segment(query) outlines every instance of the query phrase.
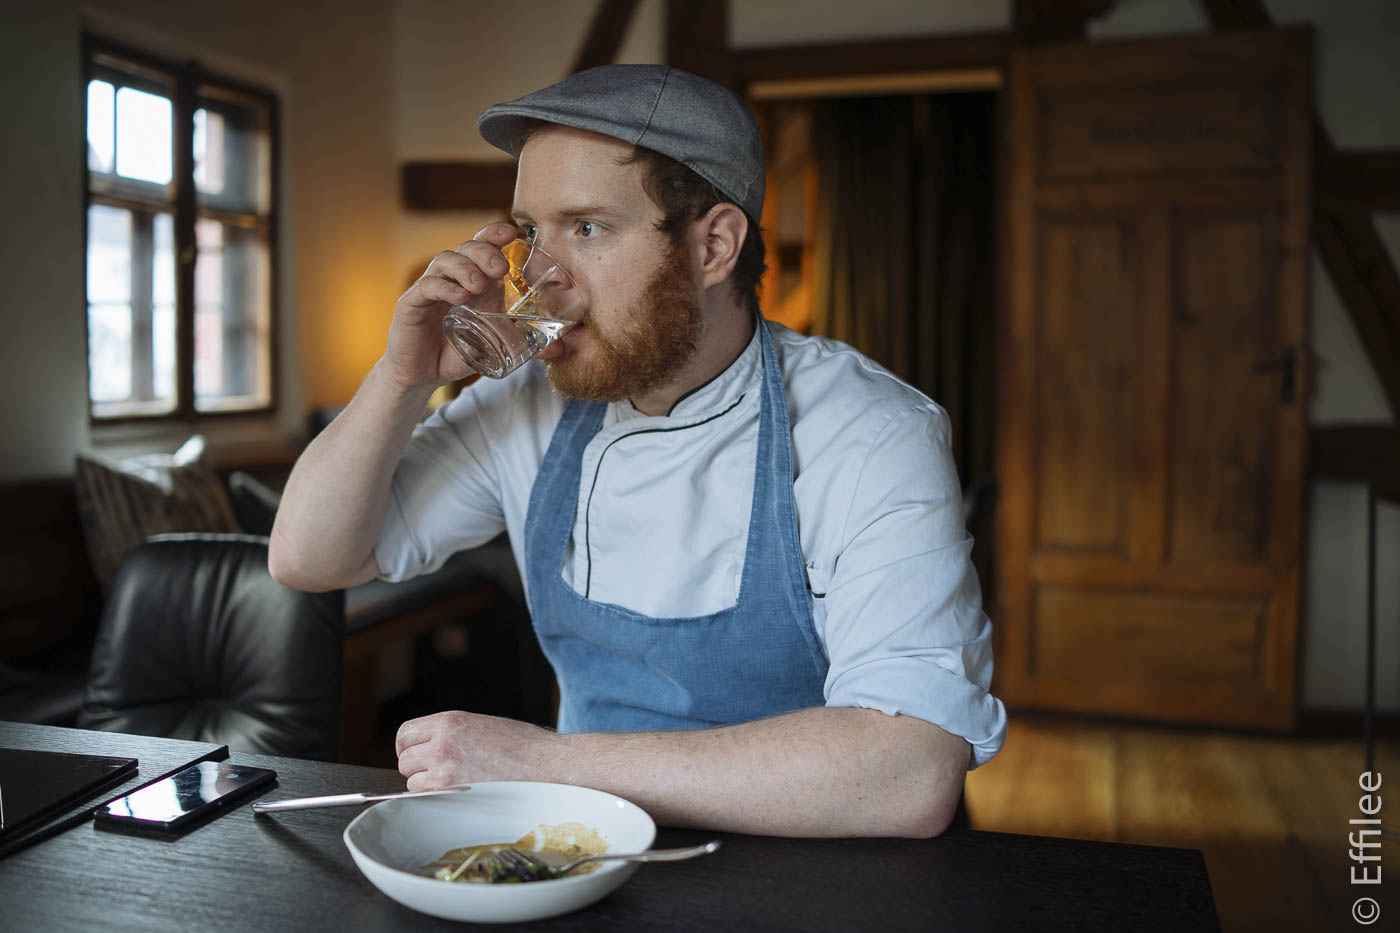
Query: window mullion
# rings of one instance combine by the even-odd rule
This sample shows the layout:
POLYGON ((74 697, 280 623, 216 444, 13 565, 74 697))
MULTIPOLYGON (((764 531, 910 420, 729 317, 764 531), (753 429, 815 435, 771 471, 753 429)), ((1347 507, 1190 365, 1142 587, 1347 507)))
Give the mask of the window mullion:
POLYGON ((191 64, 178 72, 173 103, 174 127, 174 154, 175 209, 174 226, 177 262, 176 271, 176 365, 177 411, 183 415, 194 416, 195 305, 195 264, 197 252, 195 233, 196 206, 195 201, 193 143, 193 118, 196 82, 195 67, 191 64))

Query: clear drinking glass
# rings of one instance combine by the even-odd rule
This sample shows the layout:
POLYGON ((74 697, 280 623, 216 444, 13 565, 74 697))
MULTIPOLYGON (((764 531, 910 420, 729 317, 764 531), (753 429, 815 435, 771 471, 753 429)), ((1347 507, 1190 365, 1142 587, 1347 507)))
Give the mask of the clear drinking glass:
POLYGON ((489 377, 502 379, 554 342, 574 324, 560 316, 574 282, 568 272, 536 243, 517 238, 501 250, 511 269, 500 283, 472 299, 471 304, 454 306, 442 320, 445 337, 469 367, 489 377))

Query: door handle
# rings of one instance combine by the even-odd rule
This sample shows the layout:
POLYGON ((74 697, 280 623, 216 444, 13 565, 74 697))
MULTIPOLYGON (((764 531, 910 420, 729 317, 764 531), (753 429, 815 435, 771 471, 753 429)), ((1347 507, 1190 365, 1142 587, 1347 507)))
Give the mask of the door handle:
POLYGON ((1296 347, 1287 347, 1274 356, 1257 361, 1252 369, 1256 373, 1269 373, 1276 370, 1281 372, 1280 399, 1283 404, 1293 403, 1296 392, 1296 347))

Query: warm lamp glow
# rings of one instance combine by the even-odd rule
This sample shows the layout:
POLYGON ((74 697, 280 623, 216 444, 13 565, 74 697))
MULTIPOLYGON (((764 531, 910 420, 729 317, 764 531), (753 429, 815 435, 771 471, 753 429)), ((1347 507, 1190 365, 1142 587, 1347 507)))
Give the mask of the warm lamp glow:
POLYGON ((313 407, 338 406, 348 402, 374 363, 384 351, 395 296, 384 297, 381 283, 370 281, 373 270, 328 281, 318 301, 301 304, 305 310, 301 339, 303 370, 308 404, 313 407))

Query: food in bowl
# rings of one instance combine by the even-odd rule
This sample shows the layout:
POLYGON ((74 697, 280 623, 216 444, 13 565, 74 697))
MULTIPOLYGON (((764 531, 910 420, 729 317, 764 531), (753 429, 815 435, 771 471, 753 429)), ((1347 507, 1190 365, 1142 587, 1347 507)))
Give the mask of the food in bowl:
MULTIPOLYGON (((526 883, 539 880, 507 861, 497 857, 502 850, 515 849, 556 868, 576 859, 607 853, 607 841, 596 831, 576 821, 552 826, 539 826, 516 841, 471 845, 450 849, 433 861, 419 867, 415 873, 440 880, 458 883, 495 884, 526 883)), ((598 867, 598 862, 578 867, 571 875, 587 874, 598 867)))

